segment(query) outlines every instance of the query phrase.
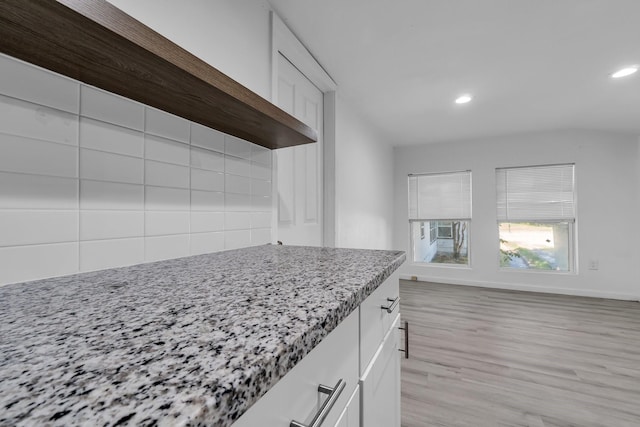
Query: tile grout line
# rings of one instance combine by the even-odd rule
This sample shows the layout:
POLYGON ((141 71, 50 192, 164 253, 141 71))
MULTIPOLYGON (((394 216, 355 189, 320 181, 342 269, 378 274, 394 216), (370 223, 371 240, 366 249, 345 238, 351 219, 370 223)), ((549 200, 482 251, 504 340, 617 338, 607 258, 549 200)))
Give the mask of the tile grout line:
POLYGON ((82 98, 81 94, 82 90, 82 84, 78 84, 78 103, 77 126, 77 151, 76 155, 77 163, 77 213, 78 217, 77 228, 77 273, 82 272, 82 262, 81 239, 82 221, 81 198, 81 191, 82 187, 81 182, 81 162, 80 147, 81 143, 80 120, 80 116, 82 109, 82 98))
MULTIPOLYGON (((148 204, 148 189, 152 187, 189 191, 188 198, 189 207, 185 210, 176 212, 188 212, 187 224, 188 254, 191 253, 192 238, 194 234, 221 233, 222 239, 221 246, 226 249, 224 236, 227 232, 234 233, 245 231, 248 235, 250 247, 254 242, 253 230, 271 230, 272 227, 254 227, 254 217, 256 213, 267 214, 271 213, 260 203, 260 210, 256 210, 253 203, 260 198, 268 199, 272 195, 255 195, 256 187, 271 183, 270 178, 264 179, 254 176, 258 173, 263 176, 262 168, 268 169, 270 177, 274 167, 266 161, 257 161, 254 157, 254 144, 222 133, 224 143, 222 152, 207 146, 197 146, 192 143, 194 122, 184 119, 188 126, 186 142, 147 130, 151 107, 135 102, 141 106, 142 129, 105 119, 107 115, 94 118, 85 111, 94 101, 83 102, 83 92, 95 91, 130 102, 131 100, 91 86, 70 78, 76 91, 74 95, 77 109, 70 111, 2 94, 8 98, 31 105, 38 106, 62 113, 74 119, 73 127, 76 132, 74 144, 6 133, 6 135, 52 144, 59 146, 74 147, 75 167, 74 173, 67 176, 17 171, 0 171, 8 175, 15 175, 14 179, 29 183, 27 178, 22 179, 18 176, 58 179, 56 186, 65 187, 67 191, 75 191, 73 202, 69 204, 68 209, 54 209, 47 207, 0 208, 0 212, 14 212, 27 211, 45 215, 48 212, 68 212, 76 215, 77 220, 70 230, 75 228, 76 234, 68 240, 17 245, 12 245, 7 247, 40 246, 69 243, 77 245, 66 254, 70 260, 74 258, 70 274, 83 272, 83 243, 95 241, 105 241, 143 238, 143 258, 146 262, 150 249, 146 242, 146 237, 162 237, 163 235, 148 235, 147 230, 148 213, 152 212, 148 204), (119 198, 108 197, 113 187, 106 192, 96 185, 97 194, 107 195, 105 208, 86 208, 82 205, 84 184, 91 182, 127 186, 126 190, 142 189, 142 196, 143 229, 139 235, 111 237, 99 239, 82 239, 83 225, 90 225, 89 217, 83 219, 84 214, 102 213, 137 213, 139 209, 121 209, 108 207, 120 205, 112 202, 119 198), (90 165, 88 161, 83 162, 83 151, 111 154, 115 156, 142 160, 142 179, 138 182, 114 181, 90 178, 84 178, 82 172, 83 166, 90 165), (83 120, 100 123, 142 136, 142 157, 111 150, 84 146, 87 140, 82 138, 83 128, 83 120), (192 172, 196 170, 209 171, 222 176, 222 191, 196 190, 204 193, 219 194, 223 197, 220 210, 213 209, 193 210, 192 172), (187 188, 149 185, 146 175, 146 161, 169 165, 186 166, 188 173, 187 188), (146 141, 149 136, 189 146, 189 161, 186 165, 182 164, 149 159, 146 141), (222 215, 222 230, 194 232, 191 216, 193 212, 218 213, 222 215), (195 166, 190 159, 193 152, 205 152, 217 155, 225 160, 222 171, 195 166), (247 214, 248 220, 246 227, 238 228, 228 228, 224 215, 237 213, 247 214), (246 180, 249 187, 247 192, 227 192, 230 177, 241 177, 246 180), (244 165, 241 169, 249 169, 245 174, 230 172, 238 168, 227 168, 227 160, 240 162, 244 165), (236 199, 238 203, 232 203, 240 208, 228 213, 229 202, 236 199), (249 154, 244 154, 248 146, 249 154), (255 172, 256 168, 260 168, 260 172, 255 172), (67 181, 72 179, 76 182, 67 181)), ((158 212, 174 212, 173 209, 159 209, 158 212)), ((178 235, 183 233, 172 233, 165 236, 178 235)), ((205 141, 219 141, 209 138, 205 141)), ((205 217, 205 230, 208 222, 205 217)))
POLYGON ((189 164, 188 183, 189 189, 188 193, 189 197, 189 206, 188 213, 189 211, 188 220, 188 230, 189 234, 188 241, 188 254, 193 256, 191 236, 192 232, 192 182, 191 184, 192 176, 192 157, 193 153, 192 136, 191 134, 192 130, 192 122, 189 120, 188 131, 189 160, 189 164))
POLYGON ((146 162, 147 162, 146 155, 146 134, 147 108, 143 106, 143 121, 142 125, 143 131, 143 153, 142 176, 143 198, 143 228, 142 232, 143 236, 143 261, 147 263, 147 251, 148 253, 147 244, 147 195, 146 162))

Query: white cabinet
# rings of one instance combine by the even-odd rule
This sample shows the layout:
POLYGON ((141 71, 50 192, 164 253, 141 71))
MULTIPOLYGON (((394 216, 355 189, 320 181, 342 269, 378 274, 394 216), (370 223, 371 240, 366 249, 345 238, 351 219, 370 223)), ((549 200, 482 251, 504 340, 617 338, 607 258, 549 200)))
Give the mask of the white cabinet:
POLYGON ((335 427, 360 427, 360 396, 359 387, 356 387, 356 389, 351 396, 346 406, 343 411, 340 415, 338 421, 335 425, 335 427))
POLYGON ((361 303, 360 328, 360 344, 361 348, 360 369, 361 376, 369 364, 392 325, 399 312, 399 277, 397 272, 394 272, 367 298, 361 303))
POLYGON ((400 427, 400 370, 399 317, 399 280, 397 272, 393 274, 373 292, 361 305, 360 328, 360 340, 361 352, 360 361, 361 427, 400 427))
POLYGON ((399 315, 396 315, 395 320, 362 376, 360 382, 362 423, 362 427, 400 427, 400 359, 398 331, 399 321, 399 315))
POLYGON ((322 424, 323 427, 334 426, 358 385, 358 340, 359 310, 355 310, 344 320, 309 353, 233 424, 233 427, 289 427, 292 420, 305 425, 309 424, 324 402, 328 399, 328 395, 317 390, 320 385, 334 387, 340 379, 346 383, 344 388, 322 424))
POLYGON ((398 301, 399 289, 398 276, 395 272, 382 284, 352 313, 232 425, 235 427, 290 427, 293 420, 307 427, 329 397, 327 393, 320 392, 318 386, 335 387, 340 379, 346 384, 328 413, 321 427, 400 427, 400 391, 399 312, 398 301))

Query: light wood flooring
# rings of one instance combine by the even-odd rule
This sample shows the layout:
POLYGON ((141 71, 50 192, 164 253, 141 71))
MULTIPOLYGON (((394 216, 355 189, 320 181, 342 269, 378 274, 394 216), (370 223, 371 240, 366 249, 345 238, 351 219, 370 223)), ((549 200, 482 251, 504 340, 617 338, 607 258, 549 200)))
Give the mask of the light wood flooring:
POLYGON ((402 361, 402 427, 447 427, 522 426, 535 427, 598 426, 615 427, 640 426, 640 303, 635 302, 498 290, 419 282, 401 281, 401 314, 410 324, 410 359, 402 361))

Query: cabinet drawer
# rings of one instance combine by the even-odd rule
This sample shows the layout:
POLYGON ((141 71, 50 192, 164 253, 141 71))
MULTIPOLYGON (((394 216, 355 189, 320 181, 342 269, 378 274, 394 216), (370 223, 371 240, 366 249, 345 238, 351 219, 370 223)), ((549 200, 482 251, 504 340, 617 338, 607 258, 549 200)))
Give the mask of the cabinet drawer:
POLYGON ((377 350, 371 362, 365 371, 360 382, 360 388, 362 407, 362 425, 366 427, 400 427, 401 416, 400 411, 400 354, 398 350, 398 334, 399 314, 392 327, 377 350))
POLYGON ((358 386, 351 396, 347 404, 334 427, 360 427, 360 397, 359 388, 358 386))
POLYGON ((361 348, 360 369, 360 374, 362 374, 389 330, 399 312, 399 303, 390 313, 386 310, 381 308, 390 306, 395 299, 399 297, 399 277, 396 271, 390 276, 361 304, 360 317, 361 348))
POLYGON ((289 427, 292 420, 308 424, 328 396, 318 392, 318 385, 333 387, 342 378, 346 385, 322 425, 326 427, 335 425, 358 384, 358 336, 359 314, 356 309, 315 348, 307 355, 234 423, 232 427, 289 427))

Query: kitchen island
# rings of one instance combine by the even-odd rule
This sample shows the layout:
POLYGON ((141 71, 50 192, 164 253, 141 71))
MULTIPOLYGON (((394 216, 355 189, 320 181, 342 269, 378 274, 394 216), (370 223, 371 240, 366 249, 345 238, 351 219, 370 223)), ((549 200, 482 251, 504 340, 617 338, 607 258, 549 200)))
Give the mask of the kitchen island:
POLYGON ((266 245, 0 287, 0 425, 196 425, 229 426, 244 413, 312 350, 404 262, 404 252, 282 246, 266 245))

